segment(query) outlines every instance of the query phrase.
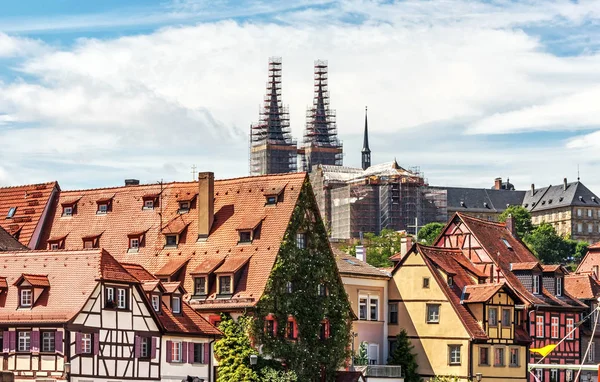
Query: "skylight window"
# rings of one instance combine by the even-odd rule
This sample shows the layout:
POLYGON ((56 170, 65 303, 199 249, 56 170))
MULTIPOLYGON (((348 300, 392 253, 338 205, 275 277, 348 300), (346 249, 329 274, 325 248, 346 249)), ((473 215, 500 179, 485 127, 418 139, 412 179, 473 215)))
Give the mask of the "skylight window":
POLYGON ((512 249, 512 247, 508 241, 505 239, 503 238, 501 239, 504 244, 505 244, 508 249, 512 249))
POLYGON ((11 207, 8 212, 6 218, 9 219, 13 218, 16 212, 17 208, 18 207, 11 207))
POLYGON ((355 262, 349 259, 344 259, 345 261, 351 265, 357 266, 358 264, 355 262))

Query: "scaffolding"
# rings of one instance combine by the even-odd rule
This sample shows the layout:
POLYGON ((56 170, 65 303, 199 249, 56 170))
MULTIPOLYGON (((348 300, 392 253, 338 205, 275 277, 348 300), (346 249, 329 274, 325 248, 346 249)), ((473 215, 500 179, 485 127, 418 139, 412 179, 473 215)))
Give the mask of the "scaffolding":
POLYGON ((320 164, 341 166, 343 163, 343 146, 337 135, 336 115, 335 111, 329 108, 330 101, 328 87, 328 66, 327 61, 317 60, 314 65, 314 92, 313 105, 307 109, 306 116, 306 125, 301 148, 298 151, 303 171, 311 171, 313 166, 320 164))
POLYGON ((281 97, 282 89, 281 84, 282 62, 280 57, 273 57, 269 59, 268 72, 269 80, 266 85, 267 91, 263 103, 259 111, 259 122, 250 126, 250 175, 297 172, 297 142, 292 138, 290 125, 288 108, 283 106, 281 97))

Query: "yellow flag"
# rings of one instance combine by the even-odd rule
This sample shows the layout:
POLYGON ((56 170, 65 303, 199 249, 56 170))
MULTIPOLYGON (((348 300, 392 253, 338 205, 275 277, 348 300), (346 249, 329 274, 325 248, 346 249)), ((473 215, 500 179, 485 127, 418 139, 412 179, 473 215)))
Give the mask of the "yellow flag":
POLYGON ((548 345, 541 348, 534 348, 530 349, 531 352, 538 353, 545 357, 555 349, 557 345, 555 344, 550 344, 552 345, 548 345))

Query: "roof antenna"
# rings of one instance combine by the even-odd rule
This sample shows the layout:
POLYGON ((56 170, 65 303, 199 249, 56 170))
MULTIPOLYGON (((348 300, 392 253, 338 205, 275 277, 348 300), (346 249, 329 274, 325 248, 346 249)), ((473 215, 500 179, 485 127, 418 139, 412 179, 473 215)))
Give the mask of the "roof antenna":
POLYGON ((192 171, 191 170, 192 177, 192 181, 198 180, 196 178, 196 170, 197 168, 195 164, 194 163, 191 167, 192 171))
POLYGON ((580 180, 580 176, 579 163, 577 166, 577 176, 578 174, 577 179, 579 183, 580 180))

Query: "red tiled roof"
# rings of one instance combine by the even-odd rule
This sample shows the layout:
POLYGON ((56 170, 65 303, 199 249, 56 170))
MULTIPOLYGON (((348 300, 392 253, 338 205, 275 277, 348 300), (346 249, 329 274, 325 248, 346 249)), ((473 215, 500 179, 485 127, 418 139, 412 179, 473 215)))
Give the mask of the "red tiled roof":
POLYGON ((0 277, 0 289, 4 289, 8 288, 7 278, 5 277, 0 277))
POLYGON ((52 196, 54 192, 59 190, 58 182, 49 182, 49 183, 0 188, 0 226, 7 231, 12 233, 19 232, 19 241, 33 250, 42 228, 44 212, 50 209, 49 205, 52 204, 52 196), (6 218, 11 207, 16 207, 15 215, 11 218, 6 218))
POLYGON ((454 217, 450 222, 445 229, 446 231, 451 225, 456 227, 456 220, 458 219, 463 222, 490 259, 502 270, 502 273, 508 285, 517 292, 522 299, 529 304, 533 304, 543 306, 555 306, 572 308, 577 309, 583 309, 585 304, 569 295, 566 291, 562 297, 558 298, 549 293, 544 287, 541 295, 535 295, 523 286, 519 280, 513 273, 511 269, 511 264, 524 263, 538 263, 537 259, 522 241, 512 235, 510 231, 506 228, 504 223, 495 223, 480 219, 461 213, 456 213, 454 217))
POLYGON ((99 238, 101 236, 103 232, 99 232, 99 233, 88 234, 88 235, 82 237, 82 240, 90 240, 99 238))
POLYGON ((588 300, 595 299, 600 296, 600 286, 597 280, 595 280, 593 276, 589 274, 571 274, 565 276, 565 290, 570 294, 579 299, 588 300))
MULTIPOLYGON (((152 281, 146 281, 142 282, 142 287, 145 292, 150 292, 154 291, 157 287, 161 285, 161 282, 158 280, 154 280, 152 281)), ((163 289, 164 292, 164 286, 162 289, 163 289)))
POLYGON ((155 280, 156 278, 142 266, 138 264, 126 263, 121 263, 122 266, 135 278, 139 281, 144 281, 155 280))
POLYGON ((162 314, 158 315, 161 324, 165 330, 169 333, 196 334, 201 333, 206 335, 219 336, 223 334, 218 329, 207 321, 197 312, 185 302, 182 303, 182 314, 178 315, 173 314, 168 307, 163 302, 162 307, 162 314))
POLYGON ((209 258, 204 260, 189 274, 193 275, 204 274, 210 274, 225 261, 225 256, 221 256, 223 257, 219 257, 209 258))
POLYGON ((108 281, 118 281, 123 282, 136 283, 137 281, 119 262, 106 251, 102 250, 102 255, 100 259, 101 279, 108 281))
MULTIPOLYGON (((261 296, 274 264, 282 241, 306 178, 306 173, 289 173, 222 180, 216 180, 214 186, 214 223, 207 241, 198 241, 198 214, 195 202, 188 213, 180 214, 178 199, 186 195, 196 195, 198 191, 198 182, 178 182, 163 184, 159 203, 163 207, 144 210, 142 197, 146 194, 160 191, 160 185, 145 185, 88 190, 66 191, 61 192, 59 201, 81 195, 76 214, 68 218, 61 218, 62 208, 53 214, 53 220, 45 232, 44 238, 68 235, 65 240, 65 249, 82 249, 81 237, 89 232, 103 232, 101 245, 119 261, 140 264, 153 274, 174 258, 189 258, 184 286, 185 290, 193 290, 193 279, 188 274, 207 259, 241 255, 253 255, 242 271, 232 298, 245 307, 253 306, 261 296), (259 216, 267 216, 261 225, 260 234, 250 243, 238 245, 239 235, 236 229, 250 210, 259 216), (164 238, 160 226, 177 218, 189 225, 181 236, 177 248, 164 248, 164 238), (265 206, 264 188, 284 185, 283 199, 275 205, 265 206), (143 244, 136 253, 129 253, 127 233, 147 230, 143 244), (112 210, 102 215, 96 215, 96 200, 106 193, 113 193, 112 210), (162 208, 162 220, 159 213, 162 208)), ((211 305, 229 307, 233 304, 229 300, 216 298, 216 286, 212 285, 204 308, 211 305)))
POLYGON ((19 278, 17 279, 13 285, 17 285, 21 283, 23 280, 29 283, 31 286, 36 287, 49 287, 50 285, 47 275, 24 274, 19 278))
POLYGON ((99 204, 101 204, 109 202, 114 198, 115 194, 107 194, 103 195, 100 195, 98 199, 96 199, 96 203, 99 204))
POLYGON ((263 189, 263 195, 268 196, 278 196, 284 190, 287 185, 287 183, 281 183, 279 184, 275 183, 263 189))
POLYGON ((97 280, 103 278, 103 274, 112 273, 115 266, 110 260, 112 257, 100 249, 95 250, 30 252, 28 251, 0 253, 0 270, 10 286, 8 287, 4 306, 0 313, 0 322, 16 321, 23 324, 30 322, 65 322, 77 315, 97 285, 97 280), (36 275, 43 274, 50 286, 39 298, 32 309, 24 310, 18 309, 18 288, 12 286, 19 278, 23 277, 23 273, 36 275))
POLYGON ((159 277, 163 277, 167 276, 168 277, 173 275, 188 263, 189 259, 182 258, 176 259, 171 260, 165 264, 161 269, 155 272, 155 276, 159 277))
POLYGON ((253 230, 265 219, 265 215, 259 216, 254 215, 250 210, 248 215, 243 217, 241 223, 238 225, 237 230, 253 230))
POLYGON ((568 273, 564 267, 558 264, 554 265, 542 265, 542 271, 545 272, 555 272, 558 270, 565 274, 568 273))
POLYGON ((220 273, 235 273, 240 269, 249 261, 252 256, 250 255, 237 255, 235 256, 228 256, 220 267, 213 272, 217 274, 220 273))
POLYGON ((468 285, 464 287, 463 294, 461 301, 463 303, 485 303, 495 295, 499 290, 503 288, 504 284, 502 283, 497 283, 493 284, 468 285))
POLYGON ((74 196, 74 197, 67 199, 61 201, 61 206, 71 206, 77 203, 81 198, 81 196, 74 196))
POLYGON ((177 217, 170 221, 162 230, 163 234, 181 234, 186 227, 192 222, 188 221, 185 221, 182 216, 177 216, 177 217))
POLYGON ((165 290, 165 293, 170 294, 174 293, 175 292, 180 288, 182 288, 181 282, 177 281, 173 281, 175 282, 163 282, 161 283, 165 290))
POLYGON ((594 271, 594 266, 600 266, 600 242, 596 243, 588 247, 588 251, 576 269, 576 273, 590 273, 594 271))
POLYGON ((340 250, 334 247, 333 251, 336 258, 336 262, 340 275, 345 275, 354 277, 369 278, 376 278, 389 279, 392 269, 385 270, 374 267, 365 262, 361 261, 355 257, 346 254, 340 250))
POLYGON ((512 271, 525 270, 529 271, 532 270, 537 267, 541 272, 542 268, 539 263, 540 262, 521 262, 519 263, 512 263, 510 264, 510 268, 512 271))

